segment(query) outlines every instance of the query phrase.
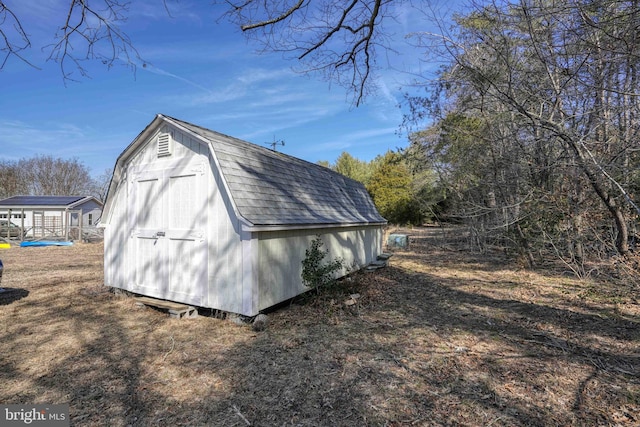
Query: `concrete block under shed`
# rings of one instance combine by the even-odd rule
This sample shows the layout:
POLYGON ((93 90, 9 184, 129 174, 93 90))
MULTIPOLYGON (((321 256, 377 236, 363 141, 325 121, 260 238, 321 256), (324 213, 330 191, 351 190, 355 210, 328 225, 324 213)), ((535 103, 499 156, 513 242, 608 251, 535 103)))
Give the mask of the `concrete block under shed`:
POLYGON ((135 298, 136 304, 155 307, 162 310, 167 310, 171 318, 186 319, 192 319, 197 317, 198 313, 196 308, 188 305, 177 303, 171 301, 161 300, 148 297, 143 296, 135 298))
POLYGON ((387 247, 392 248, 407 248, 409 245, 409 236, 405 234, 390 234, 387 239, 387 247))

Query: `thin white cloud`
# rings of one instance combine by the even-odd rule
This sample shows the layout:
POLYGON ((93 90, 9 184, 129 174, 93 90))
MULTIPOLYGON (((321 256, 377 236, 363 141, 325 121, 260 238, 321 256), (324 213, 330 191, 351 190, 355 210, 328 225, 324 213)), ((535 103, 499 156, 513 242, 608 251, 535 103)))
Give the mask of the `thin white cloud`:
POLYGON ((253 100, 248 104, 252 108, 270 108, 285 105, 294 105, 299 106, 296 108, 302 107, 301 110, 306 109, 304 104, 308 104, 311 97, 310 95, 303 92, 292 91, 288 90, 282 90, 275 92, 263 92, 260 97, 253 100))
POLYGON ((52 146, 52 148, 65 150, 63 145, 61 148, 60 141, 64 141, 75 140, 83 136, 82 130, 76 126, 71 124, 58 125, 52 128, 47 127, 39 128, 28 123, 17 121, 1 121, 0 126, 3 130, 0 140, 0 144, 6 147, 12 147, 19 148, 27 155, 37 154, 44 147, 52 146))
POLYGON ((100 172, 106 168, 112 166, 112 160, 116 158, 124 142, 129 137, 111 133, 107 141, 104 136, 105 132, 89 127, 82 127, 72 123, 42 123, 34 124, 13 120, 0 121, 0 126, 3 130, 0 140, 0 146, 4 148, 0 153, 0 159, 16 161, 25 158, 44 155, 67 159, 78 158, 82 163, 90 164, 100 172))
POLYGON ((342 139, 335 139, 337 140, 316 144, 306 149, 310 152, 326 152, 339 150, 340 151, 345 151, 352 146, 352 144, 342 139))
POLYGON ((383 78, 378 78, 376 84, 379 89, 379 93, 382 97, 383 100, 392 105, 397 105, 398 101, 387 84, 383 78))
POLYGON ((22 1, 12 2, 7 6, 19 19, 28 34, 32 34, 36 29, 41 30, 50 30, 56 28, 56 24, 60 18, 64 18, 62 11, 68 10, 68 0, 66 3, 62 0, 40 0, 33 2, 22 1))
POLYGON ((316 111, 315 114, 303 115, 297 114, 284 117, 277 121, 267 121, 266 123, 256 127, 254 131, 245 133, 239 137, 244 138, 242 139, 252 140, 275 133, 279 133, 285 130, 299 127, 318 120, 329 114, 325 111, 316 111))
POLYGON ((243 71, 244 72, 235 79, 241 84, 250 85, 267 81, 280 80, 286 77, 287 78, 294 76, 294 73, 288 69, 280 68, 275 69, 257 68, 250 68, 243 71))
POLYGON ((344 135, 344 139, 348 141, 352 141, 360 142, 369 139, 377 137, 393 137, 397 129, 396 127, 385 127, 383 128, 379 128, 369 129, 353 132, 348 133, 344 135))
POLYGON ((200 84, 189 79, 180 76, 162 69, 151 64, 143 64, 137 68, 155 74, 169 77, 175 79, 192 86, 208 94, 211 94, 211 90, 200 84))
POLYGON ((209 64, 214 71, 227 70, 237 64, 256 59, 256 55, 251 53, 244 42, 236 36, 220 40, 203 38, 184 40, 177 42, 167 42, 160 44, 153 41, 141 42, 134 42, 141 56, 149 61, 163 64, 172 63, 184 65, 188 63, 191 68, 196 65, 209 64))
POLYGON ((307 145, 303 147, 298 147, 295 154, 303 158, 317 158, 319 154, 325 156, 325 160, 333 161, 342 152, 346 151, 355 157, 365 161, 370 161, 376 156, 382 154, 391 149, 393 150, 404 144, 403 141, 399 140, 395 134, 396 128, 392 127, 375 127, 377 128, 366 129, 345 133, 335 132, 332 134, 327 134, 324 141, 321 140, 312 145, 307 145))
POLYGON ((269 106, 302 100, 300 91, 293 88, 296 82, 291 79, 293 75, 288 70, 278 69, 273 70, 261 69, 247 69, 236 75, 215 79, 216 87, 209 89, 203 94, 185 94, 175 98, 175 102, 192 107, 200 107, 215 104, 228 103, 245 99, 244 106, 253 108, 269 106), (280 83, 288 81, 293 85, 286 86, 280 83))
POLYGON ((302 117, 305 122, 309 121, 332 114, 332 109, 316 105, 311 106, 309 105, 290 106, 264 110, 234 106, 232 111, 219 114, 212 116, 220 120, 236 120, 242 122, 249 120, 257 122, 266 122, 279 121, 292 123, 291 120, 299 120, 298 117, 302 117))
POLYGON ((130 18, 137 18, 141 17, 145 19, 160 20, 188 20, 194 22, 202 22, 202 18, 198 13, 194 12, 194 5, 186 1, 156 1, 158 0, 146 1, 137 0, 130 9, 129 14, 130 18))
POLYGON ((328 150, 345 149, 350 147, 365 146, 369 146, 375 143, 380 143, 380 141, 390 141, 394 134, 396 128, 384 127, 386 128, 380 128, 368 129, 342 134, 337 139, 330 141, 319 143, 313 147, 313 151, 320 152, 318 151, 328 150))

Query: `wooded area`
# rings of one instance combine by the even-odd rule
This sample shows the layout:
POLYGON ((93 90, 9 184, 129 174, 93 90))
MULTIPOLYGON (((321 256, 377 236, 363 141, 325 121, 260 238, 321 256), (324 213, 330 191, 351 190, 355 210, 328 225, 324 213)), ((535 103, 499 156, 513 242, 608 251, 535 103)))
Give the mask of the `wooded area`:
POLYGON ((483 251, 494 243, 526 258, 531 266, 547 255, 560 257, 578 273, 584 273, 584 261, 617 254, 625 256, 636 248, 638 207, 635 198, 639 190, 638 157, 639 106, 638 75, 640 10, 638 2, 599 0, 589 2, 561 3, 538 1, 475 3, 469 13, 456 15, 450 31, 434 34, 414 34, 415 41, 428 60, 444 62, 434 83, 426 77, 415 84, 425 88, 425 96, 407 96, 408 112, 405 125, 412 129, 409 147, 401 152, 404 162, 413 175, 413 197, 424 209, 423 214, 470 224, 477 249, 483 251), (419 127, 426 117, 434 120, 427 128, 419 127))
POLYGON ((532 265, 541 250, 550 249, 578 269, 585 257, 601 257, 617 253, 626 256, 635 242, 638 210, 634 200, 639 185, 637 136, 639 128, 638 69, 640 10, 638 2, 603 1, 560 3, 539 1, 505 2, 478 5, 469 15, 457 17, 454 33, 436 40, 440 53, 451 57, 449 64, 440 74, 436 92, 429 98, 413 98, 409 100, 414 112, 430 114, 438 119, 431 128, 413 135, 412 145, 424 152, 446 186, 452 211, 473 226, 479 248, 495 240, 524 253, 532 265))

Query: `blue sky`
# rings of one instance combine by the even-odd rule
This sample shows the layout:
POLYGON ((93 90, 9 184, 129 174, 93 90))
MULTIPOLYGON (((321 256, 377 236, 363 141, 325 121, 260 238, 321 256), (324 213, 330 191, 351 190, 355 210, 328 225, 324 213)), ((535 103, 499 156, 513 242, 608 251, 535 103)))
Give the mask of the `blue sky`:
POLYGON ((324 160, 332 162, 344 151, 362 160, 368 161, 390 149, 407 146, 406 135, 397 135, 403 112, 397 106, 402 99, 401 88, 412 76, 399 70, 424 72, 418 52, 408 46, 405 35, 413 31, 427 30, 425 22, 412 13, 402 13, 391 29, 398 54, 378 59, 385 69, 378 76, 379 91, 358 108, 352 107, 344 88, 312 76, 302 76, 291 71, 293 63, 276 54, 256 54, 257 46, 247 42, 239 30, 219 18, 223 10, 206 2, 192 0, 168 1, 170 16, 160 0, 136 0, 132 2, 128 20, 122 27, 149 66, 138 66, 135 73, 122 64, 108 69, 97 62, 84 63, 91 77, 64 84, 58 63, 44 62, 49 53, 40 49, 52 42, 56 24, 61 25, 69 0, 9 1, 5 3, 17 14, 30 37, 33 47, 26 55, 42 69, 36 69, 14 58, 10 59, 0 74, 0 160, 12 160, 40 155, 77 159, 87 166, 95 177, 113 166, 118 155, 159 112, 260 145, 276 140, 286 141, 279 151, 313 162, 324 160))

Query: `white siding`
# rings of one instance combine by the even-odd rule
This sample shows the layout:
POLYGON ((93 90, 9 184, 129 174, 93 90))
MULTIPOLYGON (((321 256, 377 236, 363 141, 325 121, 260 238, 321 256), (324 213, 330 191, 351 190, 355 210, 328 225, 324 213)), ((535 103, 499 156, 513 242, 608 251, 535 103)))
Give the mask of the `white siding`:
MULTIPOLYGON (((208 146, 181 136, 179 132, 163 127, 162 131, 170 131, 174 138, 172 155, 158 158, 157 153, 157 133, 148 139, 129 159, 123 167, 124 172, 115 192, 113 203, 109 218, 102 218, 105 225, 105 281, 107 285, 136 292, 136 271, 141 274, 141 264, 145 264, 145 268, 149 268, 143 261, 144 256, 137 249, 138 245, 143 243, 132 237, 133 231, 151 225, 150 213, 154 212, 156 216, 161 215, 171 229, 180 229, 182 220, 174 216, 180 214, 180 209, 188 209, 192 212, 196 211, 203 215, 205 225, 207 221, 206 199, 198 192, 198 188, 173 188, 168 206, 175 205, 173 199, 179 196, 181 206, 161 212, 157 210, 145 210, 145 206, 136 206, 135 193, 144 190, 144 180, 138 184, 140 188, 136 189, 136 182, 142 176, 155 173, 162 177, 161 171, 174 171, 179 168, 192 171, 202 168, 201 174, 206 181, 211 173, 205 169, 209 163, 208 146)), ((169 285, 166 290, 159 290, 164 293, 176 293, 176 274, 172 271, 166 271, 169 285)), ((187 252, 192 248, 184 248, 185 243, 175 240, 175 248, 168 251, 183 249, 187 252)), ((205 298, 207 291, 207 285, 204 278, 199 284, 193 286, 202 286, 205 298)), ((166 253, 178 262, 184 262, 178 254, 166 253)), ((168 185, 175 185, 175 179, 165 177, 168 185)), ((185 280, 189 280, 192 270, 188 270, 185 280)), ((152 206, 155 200, 149 200, 147 205, 152 206)))
POLYGON ((213 163, 213 159, 210 159, 211 170, 208 200, 210 214, 209 235, 210 248, 209 255, 209 278, 210 290, 208 303, 210 307, 236 313, 242 312, 243 254, 238 221, 233 211, 232 204, 224 190, 224 185, 219 172, 213 163))
POLYGON ((114 195, 111 196, 114 198, 113 205, 118 208, 112 209, 109 218, 103 218, 104 223, 109 225, 104 230, 104 251, 105 255, 104 266, 104 275, 105 285, 119 288, 127 290, 133 290, 134 283, 132 273, 133 271, 129 261, 129 247, 128 243, 130 236, 130 230, 127 218, 127 211, 126 207, 129 203, 126 175, 119 183, 114 195))
MULTIPOLYGON (((146 216, 143 211, 138 215, 126 211, 135 204, 132 198, 132 183, 142 174, 169 168, 177 164, 186 165, 203 163, 207 190, 199 192, 194 188, 182 189, 180 206, 172 206, 166 214, 169 224, 177 227, 181 226, 180 210, 194 204, 206 219, 205 240, 208 246, 208 276, 196 285, 203 287, 202 306, 238 313, 243 313, 243 254, 238 222, 218 171, 206 145, 183 134, 179 130, 164 126, 158 132, 170 132, 173 138, 172 155, 157 158, 157 132, 127 161, 124 177, 127 182, 120 182, 116 192, 111 217, 106 219, 105 240, 105 284, 134 292, 142 290, 136 287, 136 271, 148 264, 137 253, 134 240, 131 236, 133 228, 144 226, 146 216), (135 223, 139 217, 140 224, 135 223)), ((198 254, 192 254, 190 259, 179 260, 184 263, 193 262, 198 254)), ((174 301, 187 302, 174 294, 174 301)), ((150 296, 163 297, 158 294, 150 296)))
MULTIPOLYGON (((39 217, 43 216, 47 218, 55 218, 56 224, 57 226, 66 227, 66 213, 64 208, 55 207, 57 208, 38 208, 12 209, 11 216, 11 222, 27 230, 27 235, 32 236, 33 234, 32 229, 34 225, 36 213, 39 217), (20 217, 24 212, 24 218, 20 217)), ((0 218, 5 220, 8 216, 8 210, 0 210, 0 218)))
POLYGON ((337 258, 342 258, 345 262, 346 269, 338 275, 341 276, 348 273, 352 266, 358 269, 375 260, 381 251, 383 238, 383 229, 379 227, 370 227, 339 228, 274 232, 259 232, 258 284, 259 288, 259 302, 258 309, 261 310, 288 299, 308 290, 303 284, 301 279, 302 265, 306 250, 318 234, 324 243, 323 248, 329 250, 327 261, 337 258))

